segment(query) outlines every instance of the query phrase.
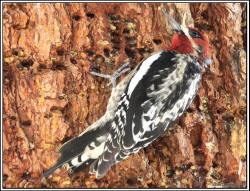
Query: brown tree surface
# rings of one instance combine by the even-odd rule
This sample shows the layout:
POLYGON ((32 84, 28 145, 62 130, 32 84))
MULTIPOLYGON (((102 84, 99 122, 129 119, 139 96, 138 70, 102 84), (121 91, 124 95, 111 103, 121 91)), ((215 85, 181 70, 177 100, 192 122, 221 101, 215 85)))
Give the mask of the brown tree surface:
POLYGON ((3 187, 8 188, 206 188, 242 188, 246 186, 246 46, 246 4, 241 3, 81 3, 3 3, 3 131, 3 187), (97 179, 88 173, 88 168, 69 179, 66 169, 59 169, 44 181, 40 181, 40 175, 54 164, 59 156, 56 152, 64 142, 76 136, 104 114, 111 91, 111 87, 106 87, 108 80, 91 75, 87 71, 94 70, 108 74, 113 73, 123 62, 130 61, 132 68, 153 52, 169 46, 173 32, 161 12, 162 7, 180 23, 186 13, 186 24, 197 28, 205 33, 210 40, 211 56, 214 62, 204 72, 200 90, 194 102, 181 119, 166 134, 138 153, 112 167, 103 179, 97 179))

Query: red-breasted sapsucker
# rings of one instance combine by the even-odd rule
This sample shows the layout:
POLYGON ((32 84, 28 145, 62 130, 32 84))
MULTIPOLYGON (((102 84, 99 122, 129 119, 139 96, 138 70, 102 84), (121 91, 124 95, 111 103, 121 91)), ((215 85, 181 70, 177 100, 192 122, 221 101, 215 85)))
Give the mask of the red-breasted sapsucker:
POLYGON ((167 13, 163 12, 175 32, 173 36, 172 43, 169 48, 156 52, 142 62, 132 71, 116 86, 115 82, 115 78, 129 69, 121 70, 129 64, 127 63, 113 75, 106 75, 91 73, 101 76, 111 78, 113 87, 106 112, 100 119, 90 126, 81 134, 77 137, 65 143, 60 150, 61 156, 55 165, 41 176, 44 177, 49 175, 58 168, 65 164, 71 169, 70 175, 90 165, 90 172, 95 173, 97 178, 103 177, 107 172, 111 166, 144 148, 161 135, 165 133, 169 127, 173 125, 191 104, 197 93, 202 75, 202 70, 203 66, 211 63, 209 56, 209 44, 207 38, 200 32, 193 28, 180 25, 171 17, 167 13))

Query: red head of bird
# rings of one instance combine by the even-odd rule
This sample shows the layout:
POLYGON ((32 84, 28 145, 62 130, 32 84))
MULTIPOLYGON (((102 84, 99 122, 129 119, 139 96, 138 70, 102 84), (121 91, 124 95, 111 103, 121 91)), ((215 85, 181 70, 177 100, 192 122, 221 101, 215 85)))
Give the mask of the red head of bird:
POLYGON ((172 40, 172 44, 166 49, 172 51, 176 51, 180 53, 189 54, 191 54, 198 57, 198 60, 201 64, 208 65, 212 63, 212 60, 208 58, 210 55, 209 42, 205 35, 201 32, 196 29, 191 27, 187 27, 183 25, 181 25, 177 22, 164 11, 163 12, 164 14, 167 19, 176 33, 173 36, 172 40))

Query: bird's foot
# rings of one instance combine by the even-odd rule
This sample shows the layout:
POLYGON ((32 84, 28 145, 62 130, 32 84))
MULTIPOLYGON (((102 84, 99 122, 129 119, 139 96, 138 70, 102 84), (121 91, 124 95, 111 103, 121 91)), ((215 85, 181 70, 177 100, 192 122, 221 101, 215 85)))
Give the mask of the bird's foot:
POLYGON ((99 73, 92 71, 89 72, 90 74, 105 78, 107 78, 111 81, 106 85, 109 86, 112 82, 112 85, 115 89, 116 85, 116 79, 124 73, 132 69, 128 68, 124 68, 130 64, 130 62, 127 62, 125 63, 119 68, 114 72, 115 73, 111 75, 99 73))

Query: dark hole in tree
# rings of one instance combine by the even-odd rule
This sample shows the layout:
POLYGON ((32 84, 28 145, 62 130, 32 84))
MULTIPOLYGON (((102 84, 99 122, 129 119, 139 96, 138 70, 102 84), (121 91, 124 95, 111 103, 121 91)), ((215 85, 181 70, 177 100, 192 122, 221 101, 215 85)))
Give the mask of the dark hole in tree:
POLYGON ((173 175, 175 174, 175 171, 172 169, 171 169, 167 171, 166 176, 170 178, 174 176, 173 175))
POLYGON ((93 51, 89 50, 88 50, 85 52, 89 55, 87 56, 93 56, 94 55, 93 51))
POLYGON ((125 37, 126 42, 129 43, 136 41, 136 37, 125 37))
POLYGON ((129 34, 130 32, 130 30, 126 28, 123 30, 123 34, 129 34))
POLYGON ((214 168, 218 167, 218 165, 214 160, 212 163, 212 167, 214 168))
POLYGON ((29 179, 30 178, 30 174, 26 173, 23 173, 21 177, 24 179, 29 179))
POLYGON ((52 117, 52 114, 50 113, 46 113, 44 116, 44 118, 48 118, 47 119, 52 117))
POLYGON ((223 112, 221 110, 217 110, 217 113, 220 114, 223 112))
POLYGON ((119 34, 115 33, 113 33, 113 38, 112 36, 111 42, 115 44, 120 44, 121 40, 119 36, 119 34))
POLYGON ((64 54, 64 50, 62 49, 58 49, 56 50, 57 54, 57 55, 62 56, 64 54))
POLYGON ((193 164, 189 163, 187 164, 183 164, 182 170, 183 169, 185 171, 189 169, 192 165, 193 164))
POLYGON ((27 121, 22 122, 22 125, 26 126, 30 126, 31 125, 31 121, 29 120, 27 121))
POLYGON ((104 48, 104 53, 105 57, 110 57, 110 50, 108 48, 104 48))
POLYGON ((132 185, 134 185, 136 182, 136 180, 130 178, 128 179, 127 180, 127 184, 132 185))
POLYGON ((15 116, 11 116, 10 119, 12 120, 16 120, 16 117, 15 116))
POLYGON ((24 67, 28 67, 26 68, 30 69, 28 68, 34 64, 33 60, 29 59, 25 60, 23 60, 19 63, 24 67))
POLYGON ((18 51, 14 50, 13 53, 13 55, 18 56, 18 51))
POLYGON ((96 16, 92 13, 87 13, 86 15, 88 16, 86 17, 93 18, 96 16))
POLYGON ((40 72, 42 69, 46 69, 47 68, 45 64, 39 64, 38 69, 40 72))
POLYGON ((65 70, 66 68, 63 63, 59 62, 53 62, 53 64, 51 68, 53 70, 65 70))
POLYGON ((79 21, 81 17, 78 15, 74 15, 73 18, 73 20, 78 21, 79 21))
POLYGON ((246 156, 241 156, 240 159, 243 163, 244 162, 246 161, 246 156))
POLYGON ((101 55, 97 55, 96 54, 95 59, 96 64, 102 64, 105 60, 105 58, 101 55))
POLYGON ((70 62, 75 65, 76 63, 77 65, 77 62, 74 58, 70 58, 70 62))
POLYGON ((233 122, 234 120, 234 116, 230 116, 224 115, 226 116, 222 116, 222 119, 228 122, 229 123, 233 122))
POLYGON ((116 21, 120 20, 120 16, 119 15, 109 14, 108 16, 111 21, 116 21))
POLYGON ((17 64, 16 66, 19 70, 23 70, 24 68, 22 64, 17 64))
POLYGON ((147 51, 143 48, 139 48, 138 50, 140 55, 144 56, 142 55, 147 51))
POLYGON ((153 39, 153 42, 158 45, 162 43, 163 42, 159 39, 153 39))
POLYGON ((136 52, 127 47, 125 49, 125 54, 126 52, 127 56, 134 59, 136 56, 136 52))
POLYGON ((3 174, 3 181, 6 181, 8 177, 8 175, 7 174, 3 174))
POLYGON ((100 72, 100 70, 99 66, 96 65, 91 67, 91 71, 96 72, 100 72))
POLYGON ((53 106, 50 108, 51 113, 52 112, 60 111, 63 112, 64 108, 63 107, 53 106))
POLYGON ((188 113, 192 113, 193 111, 193 109, 189 108, 187 110, 188 113))
POLYGON ((208 12, 207 11, 203 11, 201 14, 201 15, 203 18, 203 19, 207 20, 208 18, 208 12))

